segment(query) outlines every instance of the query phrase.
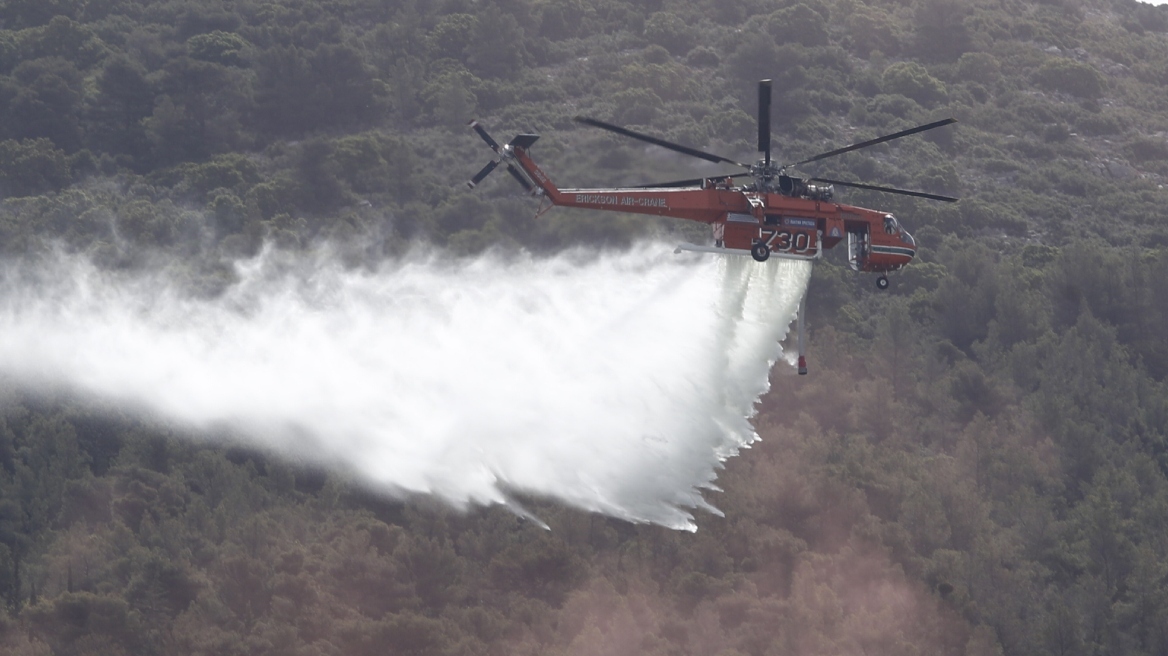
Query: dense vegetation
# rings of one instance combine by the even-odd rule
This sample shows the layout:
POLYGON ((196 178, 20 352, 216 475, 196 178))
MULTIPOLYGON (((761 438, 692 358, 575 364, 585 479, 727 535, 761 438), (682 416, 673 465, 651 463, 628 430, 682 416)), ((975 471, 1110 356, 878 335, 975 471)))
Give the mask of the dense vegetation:
POLYGON ((497 134, 538 131, 537 158, 563 184, 597 184, 694 175, 690 164, 574 127, 575 113, 637 126, 680 142, 746 158, 753 148, 755 82, 776 80, 775 134, 782 161, 951 114, 960 126, 832 160, 814 173, 961 195, 955 206, 848 191, 847 202, 894 210, 921 240, 923 255, 883 295, 830 260, 817 268, 812 284, 812 376, 777 376, 755 422, 764 441, 729 464, 712 499, 726 517, 702 516, 696 535, 630 525, 531 500, 549 533, 494 508, 458 513, 423 501, 389 502, 255 453, 187 442, 167 426, 76 399, 31 394, 6 380, 0 388, 0 651, 16 654, 706 654, 768 656, 791 653, 1164 654, 1168 647, 1168 195, 1168 11, 1128 0, 450 0, 439 2, 364 0, 3 0, 0 17, 0 252, 13 257, 57 244, 110 267, 137 267, 163 253, 206 295, 232 282, 228 263, 270 241, 290 251, 339 242, 354 261, 398 252, 419 239, 468 255, 492 245, 546 252, 579 243, 619 246, 653 231, 685 230, 674 223, 562 210, 532 222, 530 205, 501 174, 471 193, 462 185, 489 153, 463 126, 476 114, 497 134))

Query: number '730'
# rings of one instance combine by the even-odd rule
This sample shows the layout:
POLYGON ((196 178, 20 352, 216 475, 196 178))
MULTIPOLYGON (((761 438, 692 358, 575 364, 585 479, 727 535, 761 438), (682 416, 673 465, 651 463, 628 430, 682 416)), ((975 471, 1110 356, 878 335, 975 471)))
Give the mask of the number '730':
POLYGON ((767 235, 766 242, 771 251, 786 252, 805 252, 811 248, 811 236, 805 232, 797 232, 793 233, 786 230, 781 230, 777 231, 762 231, 767 235))

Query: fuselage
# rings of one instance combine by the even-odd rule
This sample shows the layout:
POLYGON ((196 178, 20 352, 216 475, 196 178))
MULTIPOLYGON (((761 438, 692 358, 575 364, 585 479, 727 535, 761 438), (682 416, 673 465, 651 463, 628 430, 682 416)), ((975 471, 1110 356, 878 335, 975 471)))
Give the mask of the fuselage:
MULTIPOLYGON (((524 148, 517 147, 513 150, 516 161, 552 205, 673 217, 710 224, 715 249, 748 252, 757 244, 764 243, 773 255, 797 259, 820 258, 823 249, 829 249, 846 240, 849 247, 848 261, 857 271, 886 272, 900 269, 911 261, 916 253, 916 242, 890 213, 838 203, 824 198, 812 198, 731 186, 730 180, 708 180, 695 187, 580 189, 559 189, 532 160, 524 148)), ((820 196, 830 196, 830 190, 821 191, 820 196)))

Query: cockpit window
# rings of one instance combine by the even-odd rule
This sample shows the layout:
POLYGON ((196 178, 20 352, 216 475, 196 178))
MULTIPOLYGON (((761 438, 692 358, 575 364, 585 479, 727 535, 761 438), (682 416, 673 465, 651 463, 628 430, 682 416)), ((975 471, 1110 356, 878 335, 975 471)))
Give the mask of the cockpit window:
POLYGON ((884 218, 884 226, 886 233, 891 235, 900 232, 900 227, 896 219, 890 214, 886 214, 884 218))

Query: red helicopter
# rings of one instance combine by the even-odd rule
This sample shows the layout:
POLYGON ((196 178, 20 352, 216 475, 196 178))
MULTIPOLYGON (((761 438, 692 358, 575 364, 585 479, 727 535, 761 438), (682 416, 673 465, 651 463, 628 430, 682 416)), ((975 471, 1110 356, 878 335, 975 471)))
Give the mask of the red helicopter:
MULTIPOLYGON (((747 170, 742 172, 625 188, 559 189, 531 158, 528 151, 540 136, 522 133, 503 146, 493 139, 476 120, 469 125, 498 154, 467 183, 472 189, 504 161, 510 174, 531 194, 543 197, 538 216, 555 206, 563 206, 675 217, 710 224, 713 235, 713 246, 681 244, 678 250, 749 255, 761 263, 772 256, 800 260, 820 260, 824 249, 832 248, 847 238, 849 265, 856 271, 879 273, 877 288, 886 289, 890 283, 885 273, 901 269, 916 256, 916 242, 891 213, 832 202, 836 185, 950 202, 958 198, 922 192, 821 178, 801 178, 786 174, 788 169, 955 123, 951 117, 819 154, 788 165, 780 165, 771 158, 771 79, 759 82, 758 148, 764 157, 751 165, 586 117, 576 117, 575 121, 715 163, 731 164, 747 170), (734 178, 750 177, 747 185, 734 186, 734 178)), ((802 345, 803 307, 799 308, 799 373, 806 371, 802 345)))

